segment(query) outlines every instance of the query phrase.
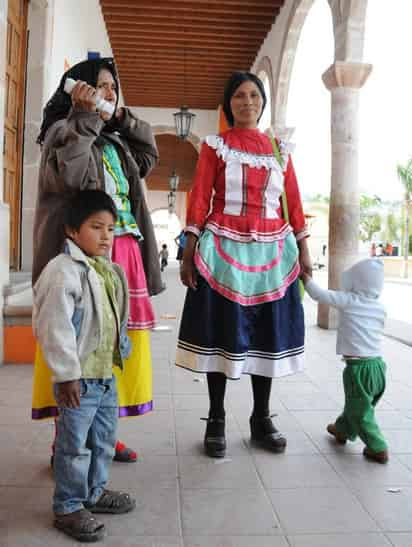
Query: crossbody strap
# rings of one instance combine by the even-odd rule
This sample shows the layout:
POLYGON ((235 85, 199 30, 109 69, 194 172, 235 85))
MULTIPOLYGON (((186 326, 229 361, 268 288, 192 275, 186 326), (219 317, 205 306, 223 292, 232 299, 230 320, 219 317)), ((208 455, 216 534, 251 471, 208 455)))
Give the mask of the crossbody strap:
MULTIPOLYGON (((282 168, 283 170, 284 168, 284 162, 277 143, 275 138, 274 137, 270 137, 270 138, 272 145, 274 154, 276 159, 282 168)), ((289 216, 287 200, 286 193, 284 189, 281 195, 282 205, 282 210, 284 219, 289 223, 289 216)))

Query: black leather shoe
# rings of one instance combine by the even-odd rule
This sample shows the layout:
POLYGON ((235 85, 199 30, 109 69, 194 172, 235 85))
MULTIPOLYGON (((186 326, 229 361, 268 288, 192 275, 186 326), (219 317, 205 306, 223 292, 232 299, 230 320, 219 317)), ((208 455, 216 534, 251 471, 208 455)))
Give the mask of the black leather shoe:
POLYGON ((216 458, 223 458, 226 453, 225 424, 225 418, 207 418, 207 425, 204 440, 204 444, 205 452, 209 457, 216 458))
POLYGON ((265 448, 274 452, 280 453, 285 451, 287 443, 286 438, 277 430, 272 421, 270 416, 262 417, 256 417, 252 415, 250 419, 251 441, 265 448))

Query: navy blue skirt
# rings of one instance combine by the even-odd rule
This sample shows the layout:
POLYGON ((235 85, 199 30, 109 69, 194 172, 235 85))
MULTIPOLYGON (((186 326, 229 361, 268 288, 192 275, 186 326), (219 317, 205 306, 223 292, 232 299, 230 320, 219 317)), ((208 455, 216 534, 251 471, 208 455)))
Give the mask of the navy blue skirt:
POLYGON ((304 367, 304 313, 297 280, 289 286, 283 298, 274 301, 252 306, 243 306, 224 297, 211 288, 203 277, 199 275, 197 290, 188 289, 182 314, 176 358, 176 365, 198 372, 220 372, 232 379, 238 379, 241 374, 253 374, 268 377, 279 377, 302 371, 304 367))

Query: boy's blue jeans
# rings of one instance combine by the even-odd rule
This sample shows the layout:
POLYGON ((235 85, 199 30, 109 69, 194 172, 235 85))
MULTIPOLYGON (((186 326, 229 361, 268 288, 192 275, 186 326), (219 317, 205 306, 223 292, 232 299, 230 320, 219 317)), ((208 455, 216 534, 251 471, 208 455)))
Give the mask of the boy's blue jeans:
POLYGON ((118 416, 118 403, 115 377, 107 379, 80 379, 80 408, 59 408, 59 416, 57 422, 57 435, 55 443, 54 465, 55 489, 53 504, 54 514, 68 514, 82 509, 85 502, 93 504, 99 499, 108 480, 110 467, 114 454, 118 416))

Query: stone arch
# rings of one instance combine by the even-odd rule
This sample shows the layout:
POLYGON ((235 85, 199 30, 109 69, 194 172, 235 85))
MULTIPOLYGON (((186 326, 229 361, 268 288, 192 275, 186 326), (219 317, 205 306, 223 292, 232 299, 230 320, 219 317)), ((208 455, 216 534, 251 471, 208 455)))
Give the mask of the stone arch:
POLYGON ((267 56, 263 56, 258 62, 256 68, 256 73, 259 78, 261 74, 264 73, 268 79, 270 91, 270 100, 271 118, 270 125, 273 126, 274 124, 275 100, 275 89, 273 75, 272 64, 270 58, 267 56))
MULTIPOLYGON (((153 125, 152 128, 153 133, 155 136, 158 135, 168 134, 176 136, 176 130, 174 126, 166 125, 153 125)), ((187 138, 187 142, 190 142, 197 151, 200 152, 201 144, 201 139, 194 133, 190 133, 187 138)))
POLYGON ((178 193, 190 191, 193 180, 199 152, 197 148, 190 139, 183 141, 177 138, 175 132, 170 130, 159 132, 158 128, 154 131, 159 152, 160 160, 146 179, 146 182, 148 190, 169 191, 169 178, 174 170, 179 177, 178 193))
POLYGON ((315 0, 295 0, 284 35, 284 39, 282 45, 278 70, 278 76, 276 89, 274 91, 274 120, 275 130, 281 132, 286 128, 286 117, 289 89, 294 60, 301 31, 307 16, 315 0))
POLYGON ((345 2, 338 0, 327 0, 331 9, 333 20, 333 24, 335 43, 335 61, 341 61, 362 62, 363 58, 366 14, 368 0, 348 0, 345 2))

